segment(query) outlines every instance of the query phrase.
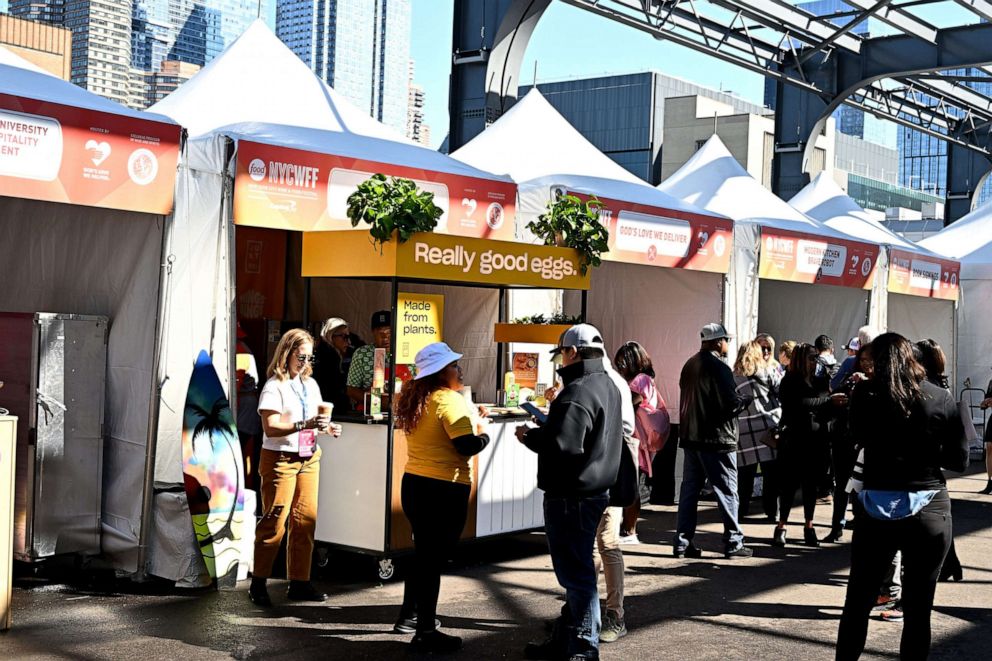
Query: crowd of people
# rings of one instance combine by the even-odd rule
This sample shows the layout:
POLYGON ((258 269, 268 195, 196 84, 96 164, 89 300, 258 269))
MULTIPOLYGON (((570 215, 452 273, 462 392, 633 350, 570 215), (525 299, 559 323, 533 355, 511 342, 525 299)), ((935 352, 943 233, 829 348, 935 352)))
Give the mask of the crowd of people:
MULTIPOLYGON (((723 523, 723 555, 728 559, 752 557, 740 523, 750 512, 759 474, 761 511, 770 525, 772 546, 789 545, 788 525, 797 493, 801 493, 804 546, 841 542, 853 526, 851 572, 837 642, 837 659, 857 659, 864 649, 870 611, 883 606, 887 619, 905 619, 901 656, 925 659, 930 645, 930 615, 937 581, 963 578, 952 540, 950 503, 942 470, 963 471, 969 458, 962 416, 949 388, 943 351, 933 339, 913 343, 894 332, 874 337, 866 326, 843 347, 847 357, 838 362, 831 337, 820 335, 812 343, 789 341, 779 344, 767 333, 739 343, 734 361, 729 360, 733 336, 717 322, 701 329, 699 351, 688 359, 681 372, 678 440, 684 463, 672 552, 675 557, 701 558, 705 551, 694 543, 700 498, 712 492, 723 523), (813 524, 817 500, 832 498, 831 532, 819 540, 813 524)), ((591 325, 579 324, 566 331, 553 351, 559 383, 547 391, 548 417, 517 427, 517 440, 537 455, 537 482, 544 495, 544 525, 550 557, 566 598, 546 640, 526 646, 530 659, 598 659, 599 645, 625 636, 623 544, 638 543, 636 527, 655 457, 668 443, 672 427, 666 405, 654 384, 655 368, 645 348, 633 340, 621 346, 610 361, 601 333, 591 325), (600 610, 599 574, 606 578, 605 608, 600 610)), ((256 605, 271 606, 266 583, 283 537, 288 534, 287 570, 290 600, 325 601, 310 581, 320 452, 314 434, 342 432, 319 407, 322 401, 361 411, 370 385, 373 348, 390 346, 388 311, 373 316, 374 344, 359 348, 345 321, 335 317, 324 323, 318 348, 306 330, 291 330, 281 338, 257 403, 263 438, 259 467, 262 516, 256 531, 255 564, 249 596, 256 605)), ((458 392, 463 386, 458 354, 445 343, 434 343, 417 353, 413 378, 405 382, 391 409, 408 442, 408 458, 401 488, 401 505, 412 527, 415 552, 394 631, 413 635, 412 650, 445 654, 461 648, 460 638, 442 632, 436 615, 443 564, 453 552, 465 524, 472 481, 472 458, 489 445, 485 410, 475 410, 458 392)))

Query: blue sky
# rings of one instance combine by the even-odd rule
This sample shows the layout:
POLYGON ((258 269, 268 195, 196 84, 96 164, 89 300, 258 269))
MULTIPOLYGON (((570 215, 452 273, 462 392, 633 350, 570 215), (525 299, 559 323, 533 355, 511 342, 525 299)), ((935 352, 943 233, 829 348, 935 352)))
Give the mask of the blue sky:
MULTIPOLYGON (((761 104, 763 99, 763 78, 758 75, 668 42, 656 40, 649 35, 579 9, 555 1, 541 19, 529 45, 521 72, 522 84, 531 84, 536 60, 539 82, 565 78, 590 77, 603 74, 640 71, 652 69, 717 89, 731 90, 748 100, 761 104)), ((439 145, 447 133, 448 119, 448 84, 450 75, 453 1, 447 0, 412 0, 412 35, 411 54, 416 66, 415 81, 425 88, 426 120, 430 126, 434 145, 439 145)))

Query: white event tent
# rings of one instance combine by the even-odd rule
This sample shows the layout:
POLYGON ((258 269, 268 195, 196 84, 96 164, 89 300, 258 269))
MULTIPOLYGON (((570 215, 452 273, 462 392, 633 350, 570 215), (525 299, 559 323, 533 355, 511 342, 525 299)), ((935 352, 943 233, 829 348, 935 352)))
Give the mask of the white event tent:
POLYGON ((807 215, 844 234, 883 245, 888 249, 888 273, 879 272, 886 277, 887 295, 879 300, 879 327, 901 334, 914 341, 929 338, 936 340, 944 350, 950 362, 948 369, 954 382, 956 286, 949 290, 950 279, 957 281, 957 264, 943 259, 938 255, 896 234, 874 219, 841 189, 827 173, 820 173, 802 190, 789 201, 791 205, 807 215), (949 298, 940 298, 941 293, 954 292, 949 298), (907 265, 901 271, 899 264, 907 265))
POLYGON ((877 282, 873 275, 880 250, 877 245, 857 241, 803 214, 776 196, 757 181, 741 166, 715 134, 676 172, 657 188, 712 212, 728 215, 735 220, 735 244, 731 280, 736 298, 737 317, 727 321, 740 339, 752 338, 759 332, 771 333, 777 341, 792 340, 811 343, 821 333, 846 339, 867 322, 877 326, 877 305, 870 305, 879 298, 863 288, 877 282))
MULTIPOLYGON (((716 240, 729 252, 731 222, 726 218, 677 199, 653 188, 598 150, 534 89, 479 135, 451 155, 455 158, 488 171, 507 174, 518 184, 518 232, 524 241, 536 241, 525 226, 546 210, 549 201, 561 193, 595 196, 605 204, 604 222, 611 230, 611 252, 593 273, 586 318, 603 332, 610 353, 627 340, 636 340, 645 346, 655 363, 658 385, 675 421, 678 417, 678 375, 686 358, 699 349, 699 329, 706 323, 723 320, 725 276, 717 266, 703 269, 693 264, 698 236, 696 222, 706 223, 706 236, 718 234, 711 229, 718 225, 726 234, 716 240), (685 242, 677 246, 665 246, 663 241, 648 240, 629 246, 629 251, 618 251, 618 227, 679 233, 685 242), (670 258, 665 268, 643 257, 650 249, 670 258)), ((568 313, 578 313, 572 292, 564 298, 568 313)), ((529 310, 515 304, 514 316, 549 309, 529 310)), ((714 253, 712 241, 702 253, 714 253)))
POLYGON ((992 317, 989 310, 989 303, 992 299, 992 203, 986 203, 934 235, 920 242, 923 247, 961 262, 961 280, 962 292, 957 321, 957 380, 959 385, 968 380, 972 387, 985 389, 992 377, 992 317))
MULTIPOLYGON (((179 328, 168 336, 168 379, 163 390, 157 477, 165 485, 181 484, 182 403, 197 350, 210 347, 223 382, 233 381, 233 342, 235 321, 299 322, 309 314, 315 321, 349 312, 351 330, 369 339, 371 312, 389 306, 389 283, 316 279, 309 288, 301 274, 303 231, 352 229, 344 214, 345 201, 356 185, 376 172, 412 178, 432 193, 444 212, 437 231, 453 234, 513 239, 513 227, 487 227, 486 220, 475 221, 463 202, 465 189, 479 196, 479 217, 491 199, 513 206, 516 189, 508 178, 487 173, 412 142, 359 110, 316 76, 262 21, 256 21, 231 45, 180 88, 151 109, 174 119, 191 132, 180 173, 176 215, 186 222, 179 224, 172 242, 189 250, 189 270, 179 274, 185 294, 171 297, 168 313, 172 319, 195 309, 213 309, 213 315, 198 316, 195 334, 179 328), (250 231, 255 245, 280 254, 274 261, 259 260, 262 284, 254 291, 241 281, 243 267, 234 254, 250 231), (297 180, 284 179, 271 186, 277 167, 297 173, 297 180), (262 313, 269 295, 281 301, 272 312, 262 313)), ((466 378, 494 397, 495 349, 491 340, 498 307, 498 291, 444 287, 449 314, 444 338, 460 346, 466 378)), ((188 579, 195 568, 186 560, 197 553, 177 534, 175 546, 152 549, 153 574, 172 579, 188 579)), ((179 523, 186 499, 166 487, 160 495, 163 518, 179 523)), ((265 356, 255 356, 264 369, 265 356)), ((330 540, 317 526, 321 540, 330 540)))
MULTIPOLYGON (((103 433, 103 466, 84 464, 76 451, 90 447, 93 439, 74 437, 44 463, 51 476, 38 475, 35 494, 45 493, 46 510, 60 510, 47 525, 62 528, 51 552, 94 552, 74 546, 79 530, 90 532, 93 513, 99 513, 99 550, 114 568, 131 573, 140 569, 142 548, 155 536, 169 533, 156 528, 148 505, 156 476, 148 459, 154 455, 154 411, 149 408, 158 382, 154 363, 160 344, 160 307, 168 275, 162 266, 163 244, 170 228, 181 128, 166 117, 135 111, 57 78, 0 46, 0 134, 4 147, 0 165, 0 263, 3 267, 0 312, 29 314, 41 312, 107 316, 109 321, 103 433), (84 501, 102 475, 102 508, 97 484, 95 505, 84 501)), ((8 373, 0 400, 13 410, 28 400, 29 386, 8 373)), ((68 424, 68 416, 89 415, 73 411, 74 401, 64 400, 65 410, 53 405, 48 424, 68 424)), ((18 460, 18 503, 24 496, 25 475, 32 465, 23 455, 18 460)), ((32 419, 19 409, 19 432, 26 436, 32 419)), ((7 337, 8 350, 26 351, 7 337)), ((81 374, 74 378, 89 381, 97 375, 81 374)), ((29 523, 18 520, 20 535, 29 523)), ((60 393, 49 393, 56 400, 64 399, 60 393)))

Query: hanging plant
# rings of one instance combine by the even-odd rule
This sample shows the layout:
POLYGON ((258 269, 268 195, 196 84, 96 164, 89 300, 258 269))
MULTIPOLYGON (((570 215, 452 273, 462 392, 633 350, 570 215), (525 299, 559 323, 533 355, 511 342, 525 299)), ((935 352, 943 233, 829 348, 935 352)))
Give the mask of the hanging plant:
POLYGON ((541 314, 526 316, 514 319, 511 323, 518 324, 541 325, 565 325, 570 326, 584 322, 581 316, 575 316, 557 312, 548 316, 541 314))
POLYGON ((414 233, 434 231, 444 210, 434 203, 434 193, 419 190, 413 180, 376 174, 358 186, 348 199, 347 215, 353 227, 357 227, 361 221, 369 224, 369 232, 375 245, 381 250, 382 244, 390 240, 395 232, 399 242, 404 244, 414 233))
POLYGON ((589 266, 598 267, 601 263, 601 254, 609 250, 608 242, 609 236, 608 229, 600 222, 599 213, 604 205, 594 196, 585 202, 575 195, 561 195, 549 202, 546 211, 526 227, 546 245, 572 248, 580 253, 580 270, 583 276, 587 273, 589 266))

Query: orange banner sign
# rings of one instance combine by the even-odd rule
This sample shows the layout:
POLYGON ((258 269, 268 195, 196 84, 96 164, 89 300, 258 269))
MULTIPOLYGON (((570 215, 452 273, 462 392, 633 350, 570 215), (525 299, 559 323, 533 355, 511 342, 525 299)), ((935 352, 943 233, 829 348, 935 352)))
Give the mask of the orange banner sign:
POLYGON ((888 292, 956 301, 959 297, 960 263, 950 260, 890 248, 889 255, 889 269, 888 292))
POLYGON ((871 287, 880 249, 876 246, 858 241, 830 238, 778 229, 762 229, 759 265, 759 278, 806 283, 823 284, 866 289, 871 287))
POLYGON ((9 95, 0 94, 0 195, 166 215, 172 211, 181 127, 172 124, 95 111, 9 95))
POLYGON ((346 215, 347 199, 363 181, 377 173, 414 180, 421 190, 434 193, 434 201, 443 211, 435 232, 466 237, 513 240, 515 236, 514 221, 516 186, 510 182, 470 177, 244 141, 239 141, 234 203, 235 223, 255 226, 302 231, 351 230, 352 226, 346 215))
MULTIPOLYGON (((728 273, 733 242, 733 222, 729 219, 697 214, 604 198, 596 197, 604 205, 600 213, 601 221, 608 227, 610 234, 609 245, 611 250, 602 258, 611 261, 721 273, 728 273)), ((588 195, 567 192, 584 200, 592 199, 588 195)))

